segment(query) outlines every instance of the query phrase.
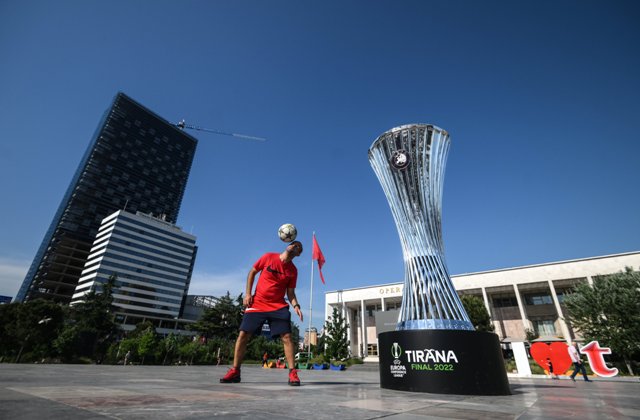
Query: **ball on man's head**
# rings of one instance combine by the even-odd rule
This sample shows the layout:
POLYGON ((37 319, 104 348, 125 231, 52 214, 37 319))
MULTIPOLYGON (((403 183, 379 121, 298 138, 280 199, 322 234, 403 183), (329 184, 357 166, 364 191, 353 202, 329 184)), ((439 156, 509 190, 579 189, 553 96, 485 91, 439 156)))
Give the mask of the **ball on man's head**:
POLYGON ((295 240, 297 236, 297 231, 296 227, 292 224, 283 224, 278 230, 278 235, 281 240, 285 242, 289 243, 295 240))

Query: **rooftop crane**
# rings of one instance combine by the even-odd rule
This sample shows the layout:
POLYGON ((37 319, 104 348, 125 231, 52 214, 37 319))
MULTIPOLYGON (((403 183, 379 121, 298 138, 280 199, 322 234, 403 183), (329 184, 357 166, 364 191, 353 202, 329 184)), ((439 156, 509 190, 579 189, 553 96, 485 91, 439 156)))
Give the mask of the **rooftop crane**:
POLYGON ((186 124, 184 119, 179 122, 175 125, 181 130, 183 130, 186 128, 201 131, 209 132, 221 135, 233 136, 233 137, 245 139, 250 140, 260 141, 262 142, 267 140, 261 137, 252 136, 240 134, 233 133, 229 133, 217 130, 205 128, 197 126, 186 124))

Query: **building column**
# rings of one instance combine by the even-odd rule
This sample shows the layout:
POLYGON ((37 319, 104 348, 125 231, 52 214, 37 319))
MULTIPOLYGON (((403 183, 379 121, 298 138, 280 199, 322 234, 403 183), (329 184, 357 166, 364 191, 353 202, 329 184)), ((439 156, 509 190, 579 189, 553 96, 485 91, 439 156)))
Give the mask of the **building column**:
MULTIPOLYGON (((376 345, 378 357, 379 357, 380 351, 379 341, 377 331, 377 323, 376 325, 376 345)), ((381 311, 384 312, 386 311, 385 297, 381 297, 381 311)))
POLYGON ((349 357, 353 354, 352 350, 353 342, 351 335, 353 330, 352 329, 352 325, 351 312, 345 302, 342 302, 342 311, 343 317, 345 321, 347 338, 349 342, 349 347, 348 345, 349 353, 349 357))
POLYGON ((346 325, 346 333, 349 340, 350 340, 351 335, 351 323, 349 319, 349 308, 347 307, 345 302, 342 302, 341 308, 342 312, 342 315, 346 325))
MULTIPOLYGON (((326 303, 325 302, 325 314, 324 321, 327 321, 329 317, 332 312, 332 307, 330 304, 326 303)), ((326 300, 324 301, 326 302, 326 300)))
POLYGON ((352 336, 353 332, 358 330, 356 329, 354 330, 353 326, 353 322, 355 322, 351 315, 351 310, 347 305, 346 310, 345 318, 344 318, 347 324, 347 338, 349 341, 349 357, 356 355, 357 353, 353 351, 356 346, 356 343, 352 336))
POLYGON ((368 356, 367 355, 367 350, 366 317, 366 308, 364 300, 361 300, 361 319, 362 323, 361 330, 361 336, 362 352, 361 356, 363 359, 368 356))
POLYGON ((514 290, 523 324, 524 330, 531 329, 533 330, 533 327, 531 323, 528 319, 526 315, 520 294, 517 284, 513 284, 514 290))
POLYGON ((569 330, 564 318, 564 315, 558 299, 556 291, 554 286, 552 280, 548 280, 548 282, 552 297, 559 317, 559 321, 563 336, 566 341, 571 339, 569 330))
MULTIPOLYGON (((494 324, 494 318, 491 309, 490 302, 488 298, 488 295, 486 291, 486 288, 482 287, 481 289, 484 303, 488 314, 489 314, 490 318, 491 325, 495 326, 494 327, 494 331, 496 328, 497 330, 495 322, 494 324)), ((506 337, 506 333, 500 328, 502 335, 501 339, 506 337)))
POLYGON ((481 289, 485 306, 487 311, 491 318, 490 302, 489 304, 488 296, 486 292, 486 288, 482 287, 481 289))

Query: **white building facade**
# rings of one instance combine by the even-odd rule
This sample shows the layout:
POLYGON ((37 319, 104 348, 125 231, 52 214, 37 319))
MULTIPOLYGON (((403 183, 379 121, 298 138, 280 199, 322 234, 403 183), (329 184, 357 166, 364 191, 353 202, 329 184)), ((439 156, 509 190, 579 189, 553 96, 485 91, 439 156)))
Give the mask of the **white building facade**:
MULTIPOLYGON (((576 334, 566 319, 563 299, 580 281, 592 284, 595 277, 624 271, 626 266, 640 271, 640 252, 619 254, 518 267, 452 276, 452 282, 459 295, 469 294, 481 297, 491 317, 496 332, 504 342, 525 340, 527 330, 535 331, 540 337, 561 337, 567 340, 576 338, 576 334)), ((393 283, 380 285, 327 292, 325 296, 325 320, 329 319, 334 307, 341 310, 348 326, 348 338, 352 355, 362 357, 367 361, 378 361, 378 348, 376 322, 376 313, 397 310, 401 307, 403 283, 393 283)))
POLYGON ((92 289, 98 291, 102 290, 102 285, 113 275, 117 276, 113 291, 113 304, 116 308, 116 321, 130 329, 139 322, 150 321, 159 329, 176 329, 176 321, 181 315, 190 282, 197 249, 195 236, 186 233, 172 223, 139 212, 134 214, 121 210, 110 215, 103 220, 73 296, 71 304, 81 301, 85 294, 92 289))

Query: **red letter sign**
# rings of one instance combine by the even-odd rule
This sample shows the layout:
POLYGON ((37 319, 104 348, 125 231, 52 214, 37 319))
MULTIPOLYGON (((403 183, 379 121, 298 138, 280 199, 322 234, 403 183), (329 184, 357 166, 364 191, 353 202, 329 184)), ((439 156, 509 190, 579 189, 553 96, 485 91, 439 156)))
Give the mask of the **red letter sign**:
POLYGON ((587 355, 592 371, 598 375, 604 377, 612 377, 618 374, 618 368, 608 368, 604 360, 604 354, 611 354, 610 348, 601 348, 597 341, 591 341, 590 343, 580 348, 580 352, 587 355))

